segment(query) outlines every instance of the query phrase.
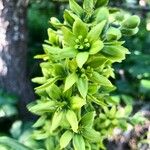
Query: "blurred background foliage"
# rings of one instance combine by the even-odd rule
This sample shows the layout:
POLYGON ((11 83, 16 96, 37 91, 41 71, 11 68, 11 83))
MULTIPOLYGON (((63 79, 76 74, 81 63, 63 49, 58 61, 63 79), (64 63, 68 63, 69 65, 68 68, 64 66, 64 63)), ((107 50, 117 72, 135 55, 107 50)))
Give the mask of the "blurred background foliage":
MULTIPOLYGON (((132 104, 136 106, 135 112, 136 112, 144 108, 150 112, 150 101, 149 103, 150 95, 150 0, 110 0, 110 6, 111 6, 123 9, 125 13, 138 14, 141 18, 140 30, 137 35, 136 35, 131 38, 126 38, 126 47, 130 49, 131 55, 128 55, 126 60, 123 63, 115 65, 116 80, 113 81, 116 86, 117 86, 117 90, 113 93, 113 98, 126 104, 132 104)), ((31 78, 36 77, 41 75, 39 64, 39 60, 34 60, 33 57, 37 54, 43 53, 42 44, 47 37, 47 29, 50 25, 49 26, 49 21, 50 17, 54 16, 62 20, 62 12, 67 6, 67 0, 30 0, 29 3, 27 15, 28 37, 28 62, 27 60, 29 70, 27 71, 31 78)), ((11 94, 6 93, 1 90, 0 93, 0 134, 2 135, 7 134, 22 142, 27 141, 26 145, 30 145, 32 148, 32 143, 36 148, 36 143, 30 139, 26 140, 31 130, 29 126, 31 126, 31 123, 23 124, 18 116, 17 103, 17 97, 11 94), (6 124, 6 126, 3 125, 6 124)), ((33 83, 33 87, 35 86, 33 83)), ((4 150, 6 149, 2 147, 4 150)))

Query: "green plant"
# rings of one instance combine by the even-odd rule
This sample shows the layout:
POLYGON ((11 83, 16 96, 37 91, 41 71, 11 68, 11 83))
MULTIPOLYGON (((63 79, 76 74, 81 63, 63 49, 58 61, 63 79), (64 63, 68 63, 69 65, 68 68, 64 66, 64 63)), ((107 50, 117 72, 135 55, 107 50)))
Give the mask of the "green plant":
MULTIPOLYGON (((114 90, 115 88, 109 79, 115 77, 112 65, 116 62, 121 62, 125 59, 125 55, 129 53, 128 49, 123 46, 124 42, 121 40, 122 36, 130 36, 137 33, 140 20, 137 16, 120 17, 114 16, 113 12, 120 11, 107 8, 108 0, 83 0, 83 8, 73 0, 69 0, 70 10, 64 10, 64 23, 62 23, 56 18, 51 18, 50 22, 53 27, 48 29, 48 36, 49 38, 43 46, 45 54, 36 56, 35 58, 40 58, 44 60, 40 65, 43 73, 43 77, 39 77, 32 79, 33 82, 41 84, 41 86, 35 88, 35 92, 39 95, 39 99, 34 103, 30 104, 28 107, 31 112, 39 116, 39 118, 33 126, 35 130, 33 134, 34 138, 43 142, 43 149, 50 150, 68 149, 83 150, 94 150, 105 149, 103 142, 106 139, 112 134, 114 128, 126 129, 129 123, 133 125, 142 121, 136 117, 129 117, 132 110, 132 106, 126 106, 125 108, 121 108, 121 114, 119 107, 114 99, 110 96, 110 92, 114 90)), ((4 143, 2 138, 0 140, 4 143)))
POLYGON ((46 144, 46 149, 70 149, 74 148, 75 150, 96 149, 104 148, 103 141, 105 139, 110 135, 115 127, 126 129, 128 123, 132 123, 131 119, 128 117, 131 113, 131 109, 127 109, 127 113, 120 114, 117 111, 117 107, 109 95, 115 88, 110 81, 109 78, 114 76, 112 64, 116 62, 120 62, 125 59, 125 55, 130 53, 123 45, 124 41, 120 40, 123 34, 130 36, 137 33, 140 21, 137 16, 130 16, 121 20, 117 20, 117 17, 112 19, 113 15, 105 5, 107 5, 108 1, 102 1, 84 0, 83 4, 83 8, 73 0, 69 1, 71 10, 65 10, 64 15, 64 23, 60 23, 58 19, 54 18, 50 21, 53 27, 48 29, 49 38, 43 46, 45 54, 36 56, 36 58, 41 58, 46 61, 41 63, 43 77, 34 78, 32 81, 43 85, 35 88, 35 92, 39 95, 40 99, 34 104, 30 104, 28 107, 31 112, 40 116, 38 120, 34 125, 37 129, 34 134, 34 137, 39 140, 45 140, 50 139, 51 142, 46 144))

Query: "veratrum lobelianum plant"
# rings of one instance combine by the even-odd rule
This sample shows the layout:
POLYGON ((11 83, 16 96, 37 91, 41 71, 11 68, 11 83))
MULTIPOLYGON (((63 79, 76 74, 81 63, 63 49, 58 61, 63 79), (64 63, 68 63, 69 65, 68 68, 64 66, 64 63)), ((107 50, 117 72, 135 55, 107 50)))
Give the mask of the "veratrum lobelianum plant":
POLYGON ((39 95, 39 99, 34 104, 30 104, 28 107, 31 112, 39 116, 39 118, 34 125, 35 129, 33 136, 38 140, 44 141, 46 150, 96 150, 105 149, 103 142, 106 139, 112 134, 115 128, 126 129, 128 124, 138 123, 136 119, 129 116, 131 112, 131 107, 125 107, 122 111, 118 110, 118 107, 109 95, 115 88, 109 79, 115 77, 112 65, 116 62, 120 62, 125 59, 126 54, 131 53, 123 45, 122 36, 130 36, 137 33, 140 20, 138 16, 129 16, 125 17, 120 14, 115 12, 116 10, 107 8, 108 0, 85 0, 79 4, 74 0, 69 0, 70 9, 64 11, 64 22, 62 23, 57 19, 53 17, 50 22, 53 27, 48 29, 48 38, 43 45, 45 54, 36 56, 36 58, 45 60, 40 65, 43 73, 43 77, 38 77, 33 79, 33 82, 41 84, 42 85, 35 88, 35 92, 39 95))

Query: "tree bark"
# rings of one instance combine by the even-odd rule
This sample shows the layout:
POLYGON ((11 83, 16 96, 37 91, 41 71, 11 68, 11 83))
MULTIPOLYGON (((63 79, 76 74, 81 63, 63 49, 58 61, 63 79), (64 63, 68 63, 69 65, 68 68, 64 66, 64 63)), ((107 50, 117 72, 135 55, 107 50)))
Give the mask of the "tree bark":
POLYGON ((28 116, 29 118, 29 114, 26 108, 26 106, 34 97, 30 83, 27 77, 26 59, 27 49, 27 38, 26 21, 26 17, 27 1, 25 0, 0 0, 0 88, 4 89, 9 92, 16 93, 19 97, 19 108, 22 119, 27 119, 28 116))

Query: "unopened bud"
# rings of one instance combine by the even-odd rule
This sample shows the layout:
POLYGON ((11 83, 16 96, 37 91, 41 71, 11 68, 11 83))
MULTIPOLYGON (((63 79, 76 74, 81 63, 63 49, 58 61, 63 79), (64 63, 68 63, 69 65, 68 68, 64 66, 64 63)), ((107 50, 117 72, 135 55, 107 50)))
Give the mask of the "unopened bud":
POLYGON ((79 48, 79 49, 83 49, 84 47, 82 44, 79 48))
POLYGON ((75 49, 78 49, 79 46, 77 45, 75 45, 75 49))
POLYGON ((88 41, 87 37, 85 40, 84 38, 84 42, 87 43, 88 41))
POLYGON ((90 43, 86 43, 85 46, 89 48, 90 47, 90 43))
POLYGON ((78 44, 80 42, 79 39, 77 39, 74 41, 78 44))
POLYGON ((83 39, 83 37, 84 36, 80 35, 79 34, 78 39, 82 40, 80 39, 83 39))

